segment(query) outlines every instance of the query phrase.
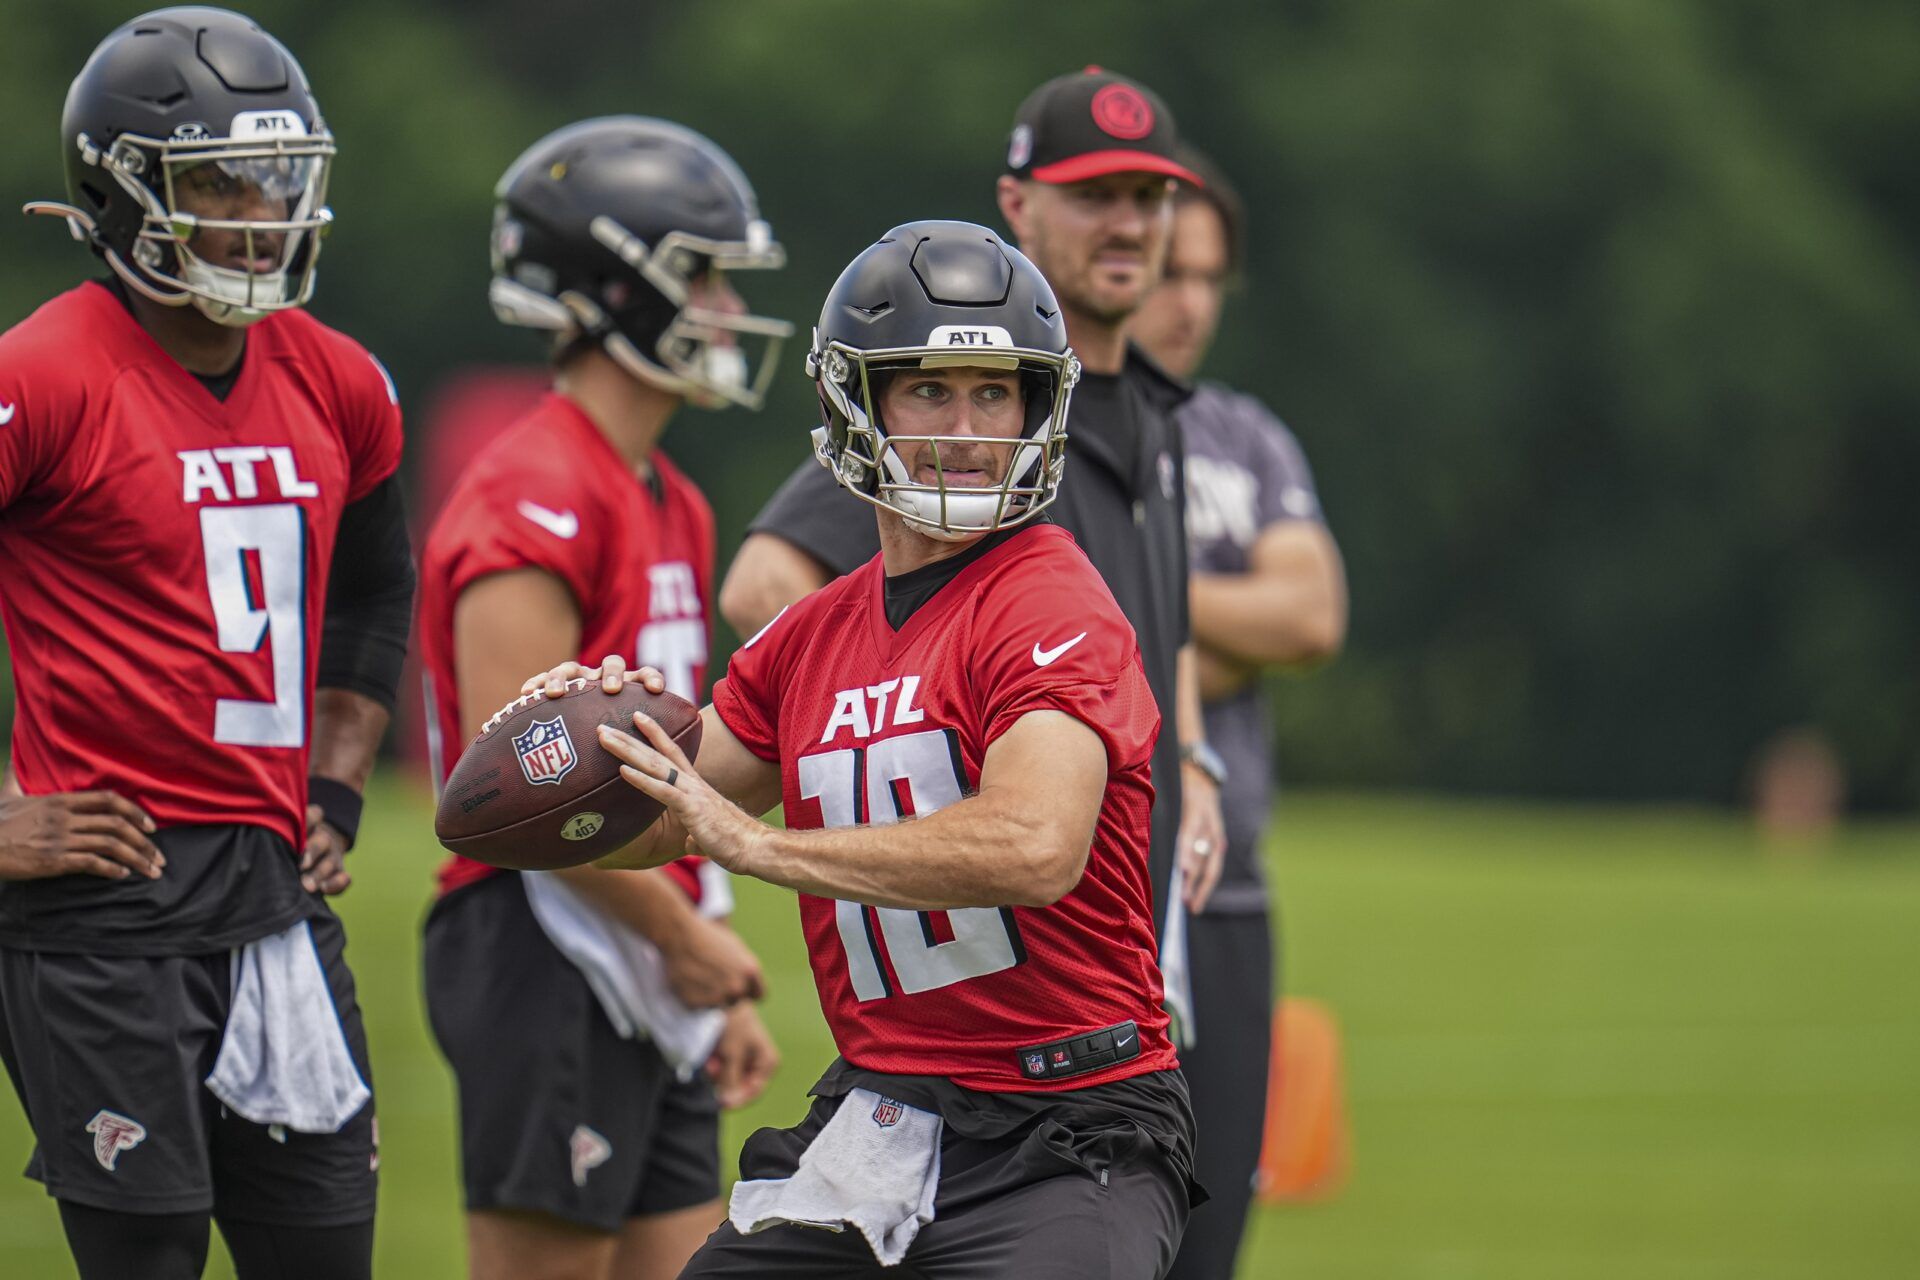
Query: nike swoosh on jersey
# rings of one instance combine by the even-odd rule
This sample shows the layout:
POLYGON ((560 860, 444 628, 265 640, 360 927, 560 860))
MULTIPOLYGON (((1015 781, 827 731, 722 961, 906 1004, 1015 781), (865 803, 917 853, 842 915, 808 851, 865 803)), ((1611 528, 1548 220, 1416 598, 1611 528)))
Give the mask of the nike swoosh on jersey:
POLYGON ((564 512, 557 512, 528 500, 520 500, 516 508, 520 515, 562 540, 571 540, 579 534, 580 525, 577 514, 570 509, 564 512))
POLYGON ((17 409, 17 404, 5 404, 0 406, 0 427, 9 424, 15 416, 17 409))
POLYGON ((1085 638, 1087 632, 1083 632, 1071 639, 1050 650, 1045 650, 1036 642, 1032 651, 1032 657, 1036 665, 1044 667, 1052 663, 1085 638))
POLYGON ((1115 1044, 1116 1049, 1124 1048, 1128 1044, 1132 1042, 1135 1037, 1130 1033, 1126 1038, 1116 1039, 1115 1044))

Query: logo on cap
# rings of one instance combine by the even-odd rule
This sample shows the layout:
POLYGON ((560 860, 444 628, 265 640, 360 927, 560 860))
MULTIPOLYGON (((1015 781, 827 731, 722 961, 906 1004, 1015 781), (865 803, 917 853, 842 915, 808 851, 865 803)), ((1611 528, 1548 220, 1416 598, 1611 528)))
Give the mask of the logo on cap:
POLYGON ((1007 156, 1007 165, 1010 170, 1016 170, 1024 167, 1031 158, 1033 137, 1033 131, 1030 125, 1022 123, 1016 126, 1012 133, 1007 156))
POLYGON ((1153 109, 1144 96, 1131 85, 1116 83, 1105 86, 1095 93, 1091 101, 1091 112, 1094 122, 1105 132, 1114 137, 1125 140, 1139 140, 1151 133, 1155 124, 1153 109))

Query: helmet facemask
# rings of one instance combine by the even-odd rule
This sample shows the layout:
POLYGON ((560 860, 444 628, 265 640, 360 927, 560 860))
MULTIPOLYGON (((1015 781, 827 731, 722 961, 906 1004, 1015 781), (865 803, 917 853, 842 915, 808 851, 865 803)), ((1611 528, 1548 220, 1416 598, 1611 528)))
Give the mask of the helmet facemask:
POLYGON ((964 541, 1024 522, 1046 508, 1055 499, 1064 467, 1067 410, 1081 368, 1072 353, 1013 347, 1010 341, 987 348, 942 345, 866 350, 816 335, 807 370, 818 382, 829 422, 814 432, 816 454, 845 488, 870 502, 900 514, 918 533, 942 541, 964 541), (888 430, 879 398, 889 379, 918 370, 971 366, 1018 372, 1025 418, 1019 436, 913 434, 888 430), (1001 478, 984 486, 947 483, 950 460, 993 458, 1001 478), (915 478, 913 459, 924 450, 932 479, 915 478))
POLYGON ((323 126, 309 136, 297 112, 247 112, 236 118, 236 136, 218 138, 189 134, 186 127, 164 140, 124 134, 102 153, 83 134, 79 141, 85 160, 101 168, 142 208, 127 263, 113 246, 103 246, 108 263, 129 286, 154 301, 173 306, 192 305, 220 324, 243 328, 273 312, 302 306, 311 299, 321 241, 333 220, 324 198, 335 147, 323 126), (219 265, 205 258, 195 243, 204 234, 241 236, 245 269, 219 265), (222 200, 231 207, 276 208, 283 216, 268 219, 210 216, 195 209, 222 200))
POLYGON ((598 298, 570 289, 552 298, 536 285, 543 270, 534 264, 508 262, 518 252, 501 245, 502 229, 513 221, 502 209, 497 219, 495 277, 489 293, 498 316, 507 323, 565 332, 575 330, 597 339, 608 355, 639 380, 680 396, 697 408, 716 409, 734 405, 757 411, 763 404, 785 339, 792 335, 792 324, 769 317, 699 307, 700 284, 710 273, 781 269, 786 257, 764 220, 750 221, 744 241, 718 241, 676 229, 651 248, 612 218, 601 214, 589 224, 592 237, 640 276, 671 310, 671 317, 653 341, 641 336, 658 327, 659 302, 635 295, 631 284, 617 280, 603 287, 598 298))

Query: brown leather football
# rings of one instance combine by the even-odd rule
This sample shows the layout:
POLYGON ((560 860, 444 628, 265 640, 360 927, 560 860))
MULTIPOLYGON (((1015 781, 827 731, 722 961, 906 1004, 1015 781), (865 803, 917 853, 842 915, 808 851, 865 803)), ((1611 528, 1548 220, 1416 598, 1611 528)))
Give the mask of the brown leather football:
POLYGON ((670 693, 653 694, 635 681, 613 696, 600 691, 597 680, 577 679, 568 683, 569 694, 555 701, 540 693, 523 696, 490 719, 460 757, 441 794, 435 832, 446 849, 500 868, 550 870, 580 865, 614 852, 634 839, 658 818, 664 806, 620 777, 620 761, 600 745, 597 727, 606 723, 635 734, 631 714, 642 710, 659 722, 690 760, 696 759, 703 725, 697 707, 670 693))

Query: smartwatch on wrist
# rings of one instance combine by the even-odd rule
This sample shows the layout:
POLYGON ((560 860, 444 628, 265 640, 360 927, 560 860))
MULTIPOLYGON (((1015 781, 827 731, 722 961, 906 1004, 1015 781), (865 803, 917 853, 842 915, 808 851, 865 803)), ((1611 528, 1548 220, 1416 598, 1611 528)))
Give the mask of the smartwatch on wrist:
POLYGON ((1196 767, 1218 787, 1223 787, 1228 775, 1227 762, 1204 740, 1197 740, 1181 746, 1180 758, 1183 763, 1189 763, 1196 767))

